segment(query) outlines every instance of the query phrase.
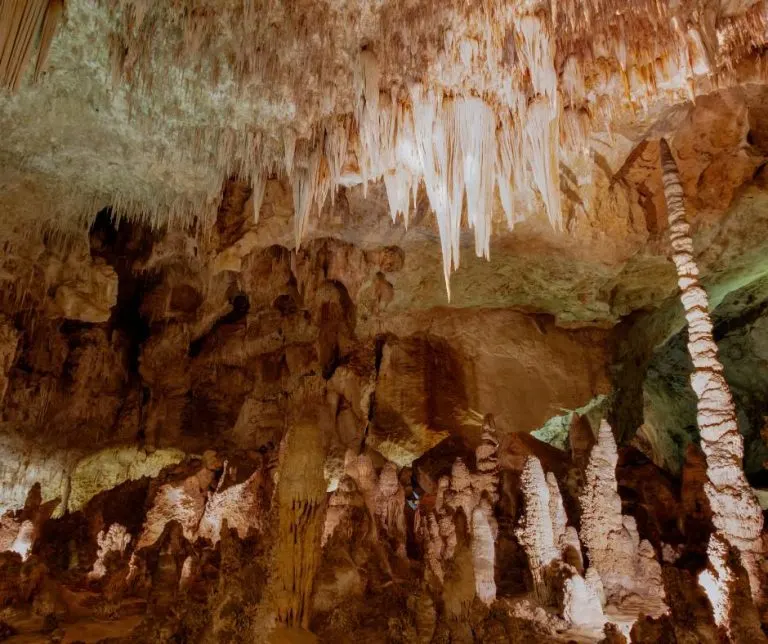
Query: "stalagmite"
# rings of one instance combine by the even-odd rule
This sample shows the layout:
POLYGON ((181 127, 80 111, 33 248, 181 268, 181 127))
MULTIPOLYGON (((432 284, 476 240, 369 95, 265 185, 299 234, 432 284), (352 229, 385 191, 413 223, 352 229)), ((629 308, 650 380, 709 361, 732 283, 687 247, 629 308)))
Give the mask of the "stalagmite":
POLYGON ((484 603, 490 605, 496 599, 495 566, 495 552, 494 535, 488 520, 488 512, 478 505, 473 511, 471 519, 471 528, 472 532, 471 543, 472 558, 475 582, 475 594, 484 603))
POLYGON ((405 493, 398 479, 397 466, 392 463, 387 463, 382 469, 378 481, 375 504, 375 519, 380 538, 386 539, 392 550, 402 557, 406 557, 406 534, 407 530, 405 515, 405 493))
POLYGON ((728 562, 728 545, 718 534, 712 534, 710 538, 707 549, 708 564, 706 569, 699 574, 699 583, 704 590, 711 604, 714 618, 716 624, 728 630, 729 626, 731 605, 729 594, 730 588, 733 581, 733 575, 728 562))
POLYGON ((318 381, 308 380, 295 395, 294 414, 282 444, 277 487, 278 519, 278 531, 273 582, 278 623, 289 628, 309 628, 311 599, 315 576, 321 555, 321 542, 325 517, 327 481, 324 477, 324 465, 327 448, 327 438, 325 434, 333 424, 334 412, 325 401, 324 386, 318 381))
POLYGON ((477 470, 471 473, 462 459, 455 459, 450 475, 438 479, 434 508, 424 514, 419 508, 415 522, 415 531, 422 544, 426 566, 425 573, 440 584, 444 582, 447 565, 457 554, 457 545, 467 536, 475 587, 475 595, 488 606, 496 599, 496 540, 498 536, 498 524, 493 510, 499 498, 498 439, 492 415, 487 415, 484 420, 481 444, 476 449, 477 470), (464 535, 457 532, 457 517, 460 513, 466 519, 458 525, 466 525, 468 534, 464 535))
POLYGON ((600 589, 593 579, 594 574, 587 573, 586 580, 577 568, 566 561, 566 557, 573 559, 572 550, 580 551, 581 546, 573 528, 568 526, 561 494, 552 473, 545 475, 540 462, 535 456, 529 456, 521 475, 521 485, 524 502, 524 510, 516 535, 526 554, 533 581, 535 595, 543 605, 556 605, 567 622, 579 626, 602 626, 605 620, 600 597, 600 589))
POLYGON ((405 492, 398 478, 397 466, 390 462, 386 463, 378 476, 368 455, 356 455, 349 450, 345 457, 345 468, 336 491, 331 495, 325 521, 322 541, 324 545, 338 529, 351 530, 350 522, 355 508, 364 507, 369 517, 373 528, 371 536, 374 541, 380 541, 399 556, 406 557, 406 537, 407 529, 405 515, 405 492))
POLYGON ((590 567, 594 567, 600 576, 608 602, 619 604, 628 596, 634 594, 644 599, 652 612, 664 612, 664 592, 661 579, 661 569, 651 545, 646 540, 640 541, 634 518, 623 515, 616 476, 616 466, 618 462, 618 451, 610 425, 604 419, 600 426, 597 441, 592 449, 585 473, 585 485, 580 501, 582 511, 580 537, 586 549, 590 567))
POLYGON ((106 575, 107 571, 105 560, 110 553, 117 553, 123 556, 131 540, 131 535, 126 531, 125 527, 118 523, 112 523, 106 531, 102 530, 98 533, 97 538, 98 549, 97 558, 88 574, 88 579, 101 579, 106 575))
POLYGON ((486 495, 492 505, 497 503, 499 498, 499 465, 498 456, 499 442, 494 420, 492 415, 488 414, 484 419, 481 443, 475 451, 477 471, 472 474, 472 486, 481 495, 486 495))
POLYGON ((550 493, 541 464, 537 458, 529 457, 521 475, 521 485, 524 501, 524 511, 516 535, 526 553, 537 599, 545 606, 553 602, 552 593, 547 578, 547 568, 558 557, 553 526, 550 513, 550 493))
POLYGON ((347 540, 351 535, 354 510, 365 507, 365 502, 359 491, 354 479, 348 475, 343 475, 340 480, 338 486, 329 499, 321 542, 322 547, 340 530, 347 540))
POLYGON ((743 440, 738 428, 733 400, 725 378, 714 339, 707 295, 700 283, 689 224, 686 219, 683 188, 674 158, 666 141, 661 139, 660 151, 673 261, 677 270, 681 298, 688 326, 688 349, 693 365, 691 384, 697 398, 697 422, 707 466, 705 490, 712 514, 712 520, 716 533, 738 551, 749 578, 753 598, 758 605, 762 600, 760 572, 759 566, 763 556, 761 534, 763 527, 763 515, 756 498, 744 475, 742 463, 744 454, 743 440))

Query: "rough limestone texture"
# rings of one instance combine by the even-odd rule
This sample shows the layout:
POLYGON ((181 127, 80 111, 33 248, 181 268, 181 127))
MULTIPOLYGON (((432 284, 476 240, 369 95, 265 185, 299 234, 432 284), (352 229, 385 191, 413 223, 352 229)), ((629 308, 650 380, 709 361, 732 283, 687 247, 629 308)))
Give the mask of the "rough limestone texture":
POLYGON ((584 489, 580 498, 581 512, 581 523, 580 536, 586 550, 589 566, 598 572, 603 585, 608 603, 620 604, 634 595, 648 601, 654 612, 664 612, 664 593, 661 576, 661 569, 652 546, 647 540, 640 540, 634 518, 622 514, 622 502, 617 490, 616 468, 618 461, 618 452, 612 430, 607 421, 603 420, 586 468, 584 489))
POLYGON ((672 256, 677 271, 680 294, 688 327, 688 349, 693 365, 691 384, 697 399, 697 424, 700 430, 702 450, 706 459, 708 480, 705 488, 716 532, 740 553, 742 564, 748 573, 753 597, 758 604, 763 600, 759 565, 764 555, 762 547, 763 514, 756 498, 744 475, 743 464, 744 450, 733 401, 714 342, 708 295, 701 286, 689 225, 686 218, 683 187, 674 158, 667 142, 662 139, 660 150, 672 256))

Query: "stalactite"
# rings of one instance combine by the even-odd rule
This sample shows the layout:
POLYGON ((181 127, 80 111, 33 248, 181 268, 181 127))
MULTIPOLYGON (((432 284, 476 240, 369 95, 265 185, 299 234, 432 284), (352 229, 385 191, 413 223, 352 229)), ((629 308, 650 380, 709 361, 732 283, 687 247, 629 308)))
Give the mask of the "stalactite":
POLYGON ((254 224, 258 223, 265 193, 267 179, 265 173, 261 172, 256 172, 252 178, 252 197, 251 195, 254 220, 254 224))
MULTIPOLYGON (((496 115, 490 106, 480 98, 467 98, 454 101, 455 140, 458 144, 458 150, 454 151, 453 164, 461 163, 461 169, 466 197, 468 220, 475 233, 475 251, 477 256, 490 259, 490 240, 493 205, 494 172, 496 159, 496 115), (456 151, 460 151, 461 156, 456 156, 456 151)), ((459 206, 459 220, 461 215, 459 206)))
POLYGON ((524 141, 525 157, 531 162, 533 179, 542 197, 550 221, 555 229, 562 230, 562 221, 560 209, 558 136, 559 132, 557 107, 553 107, 550 101, 540 97, 534 100, 527 108, 525 115, 525 134, 524 141))
MULTIPOLYGON (((41 30, 48 6, 48 0, 9 0, 0 4, 0 83, 5 87, 15 92, 19 87, 33 50, 36 38, 41 30)), ((40 50, 44 62, 48 47, 44 50, 40 50)), ((55 29, 55 22, 49 22, 50 29, 55 29)), ((47 32, 44 37, 52 37, 47 32)))
POLYGON ((41 30, 40 43, 34 73, 35 82, 39 79, 45 67, 52 42, 63 16, 64 8, 64 0, 49 0, 41 30))
POLYGON ((677 272, 681 298, 688 326, 688 349, 693 365, 691 384, 697 398, 697 422, 707 466, 705 491, 712 511, 712 520, 716 533, 739 552, 744 567, 748 574, 753 598, 758 605, 762 600, 759 564, 763 556, 761 534, 763 527, 763 515, 756 498, 743 473, 743 440, 738 428, 734 403, 719 360, 710 317, 708 297, 701 285, 689 225, 686 219, 683 188, 674 158, 666 141, 662 139, 659 143, 672 256, 677 272))
POLYGON ((0 315, 0 403, 1 405, 8 385, 7 375, 15 359, 19 335, 10 321, 0 315))
POLYGON ((308 228, 310 214, 316 199, 321 159, 320 148, 308 149, 308 142, 302 141, 303 147, 297 151, 296 158, 292 154, 291 158, 294 205, 295 212, 294 217, 294 231, 296 248, 299 248, 308 228))

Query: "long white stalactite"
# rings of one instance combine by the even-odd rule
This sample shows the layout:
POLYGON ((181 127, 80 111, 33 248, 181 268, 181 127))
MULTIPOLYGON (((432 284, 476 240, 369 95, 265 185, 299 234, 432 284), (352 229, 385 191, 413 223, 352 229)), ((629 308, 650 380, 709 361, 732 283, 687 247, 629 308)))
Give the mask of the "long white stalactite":
POLYGON ((693 242, 686 218, 683 189, 676 163, 667 142, 662 138, 660 145, 664 190, 667 207, 672 257, 678 273, 678 282, 688 327, 688 349, 694 369, 690 380, 697 398, 697 422, 700 431, 701 445, 706 458, 708 480, 705 490, 712 511, 715 534, 712 538, 722 538, 740 553, 742 564, 748 574, 753 597, 757 603, 761 600, 760 575, 760 561, 763 556, 761 534, 763 527, 762 511, 743 471, 743 440, 738 429, 736 412, 730 390, 723 374, 723 366, 719 359, 710 317, 708 296, 699 282, 699 270, 693 254, 693 242))

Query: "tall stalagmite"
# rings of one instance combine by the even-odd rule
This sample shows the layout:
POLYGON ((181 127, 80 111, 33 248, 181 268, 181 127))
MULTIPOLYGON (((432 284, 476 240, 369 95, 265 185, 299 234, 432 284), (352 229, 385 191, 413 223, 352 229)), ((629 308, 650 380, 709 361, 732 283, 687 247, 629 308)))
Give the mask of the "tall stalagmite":
POLYGON ((310 605, 315 575, 321 558, 321 541, 325 517, 327 482, 324 477, 323 465, 325 461, 327 448, 328 424, 332 425, 335 412, 325 400, 324 383, 309 378, 294 396, 291 424, 281 446, 277 491, 279 518, 277 545, 275 554, 274 595, 279 623, 290 628, 309 628, 310 605))
POLYGON ((641 540, 634 517, 622 514, 622 502, 618 490, 616 471, 618 460, 618 450, 610 425, 603 419, 599 429, 597 442, 592 449, 585 473, 585 487, 579 499, 582 511, 580 535, 588 556, 590 566, 596 569, 602 581, 608 602, 620 605, 628 596, 635 595, 644 599, 647 611, 659 614, 665 612, 662 572, 651 544, 646 539, 641 540))
POLYGON ((739 551, 743 565, 748 573, 753 597, 757 601, 761 600, 759 566, 762 555, 761 533, 763 526, 762 513, 755 496, 745 477, 742 466, 744 447, 738 428, 733 400, 725 378, 714 339, 707 294, 699 283, 699 271, 693 253, 693 243, 685 214, 684 195, 678 169, 667 142, 662 138, 660 145, 664 190, 667 206, 672 257, 678 273, 678 282, 688 327, 688 349, 694 369, 690 380, 697 398, 697 421, 700 431, 702 449, 706 457, 708 482, 704 488, 712 510, 714 528, 730 545, 739 551))

